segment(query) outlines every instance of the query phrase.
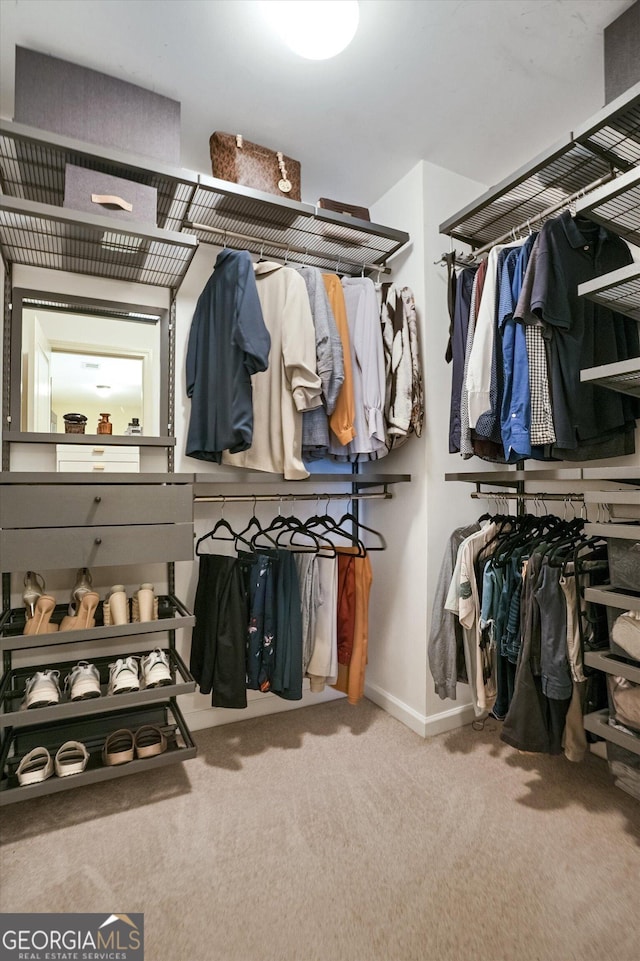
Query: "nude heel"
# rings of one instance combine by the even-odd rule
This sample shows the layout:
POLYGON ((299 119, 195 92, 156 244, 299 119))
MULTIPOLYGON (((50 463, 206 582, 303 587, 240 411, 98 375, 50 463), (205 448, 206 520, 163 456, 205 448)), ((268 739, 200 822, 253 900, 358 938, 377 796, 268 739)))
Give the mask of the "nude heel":
POLYGON ((60 626, 60 631, 73 630, 83 630, 95 627, 95 614, 100 598, 96 592, 90 591, 83 595, 79 603, 77 615, 73 616, 66 615, 63 619, 60 626))
POLYGON ((134 593, 132 600, 132 618, 133 622, 146 622, 158 619, 158 607, 153 584, 146 583, 141 585, 140 589, 134 593))
POLYGON ((126 594, 124 585, 114 585, 111 589, 108 596, 103 603, 103 621, 105 626, 120 625, 125 624, 129 622, 129 617, 128 600, 126 594))
POLYGON ((49 633, 58 631, 58 625, 54 623, 50 623, 50 617, 54 611, 56 602, 54 597, 42 594, 37 600, 35 604, 34 616, 28 619, 25 625, 24 631, 24 635, 35 635, 49 633))
POLYGON ((24 580, 23 602, 27 612, 27 617, 30 618, 34 617, 35 607, 38 600, 44 593, 45 587, 45 583, 42 576, 32 571, 27 571, 24 580))

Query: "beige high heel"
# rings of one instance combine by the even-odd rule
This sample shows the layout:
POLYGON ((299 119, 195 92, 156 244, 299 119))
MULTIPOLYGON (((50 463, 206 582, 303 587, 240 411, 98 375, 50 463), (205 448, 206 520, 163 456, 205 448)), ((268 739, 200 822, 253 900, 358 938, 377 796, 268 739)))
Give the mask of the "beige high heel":
POLYGON ((68 615, 64 617, 60 625, 60 631, 73 630, 83 630, 95 627, 95 614, 100 598, 96 592, 90 591, 83 595, 79 603, 77 615, 71 616, 68 615))
POLYGON ((48 633, 58 631, 58 625, 49 621, 54 611, 56 603, 55 598, 49 595, 42 594, 35 603, 34 615, 26 621, 24 629, 24 635, 35 635, 48 633))
POLYGON ((32 571, 27 571, 24 580, 23 602, 26 609, 28 618, 33 618, 35 611, 35 607, 37 600, 45 593, 45 582, 41 575, 32 571))
POLYGON ((158 600, 154 592, 154 585, 149 583, 145 583, 140 586, 139 590, 134 593, 132 599, 132 622, 146 622, 158 619, 158 600))

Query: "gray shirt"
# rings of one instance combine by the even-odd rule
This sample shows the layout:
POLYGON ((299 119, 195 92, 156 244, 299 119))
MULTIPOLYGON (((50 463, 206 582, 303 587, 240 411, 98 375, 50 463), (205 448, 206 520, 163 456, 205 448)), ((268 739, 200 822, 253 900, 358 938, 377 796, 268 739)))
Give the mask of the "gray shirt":
POLYGON ((298 269, 307 287, 315 331, 317 372, 322 384, 323 406, 303 413, 302 451, 304 459, 316 459, 325 457, 329 451, 329 437, 328 416, 333 412, 339 392, 344 380, 344 366, 342 345, 327 294, 321 271, 315 267, 304 266, 298 269))
POLYGON ((446 546, 434 598, 428 646, 429 667, 434 680, 435 690, 441 699, 456 699, 456 684, 458 680, 466 680, 466 672, 460 677, 464 664, 462 629, 455 613, 445 609, 445 603, 452 579, 459 546, 466 538, 480 530, 479 525, 475 523, 453 531, 446 546))

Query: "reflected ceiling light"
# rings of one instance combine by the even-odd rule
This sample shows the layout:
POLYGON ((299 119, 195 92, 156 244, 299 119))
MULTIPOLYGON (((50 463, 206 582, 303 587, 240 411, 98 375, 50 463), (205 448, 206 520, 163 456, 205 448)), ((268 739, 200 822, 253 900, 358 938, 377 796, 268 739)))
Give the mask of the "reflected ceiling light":
POLYGON ((305 58, 316 60, 328 59, 335 56, 347 47, 355 35, 359 20, 359 9, 358 0, 263 0, 262 6, 267 17, 272 26, 288 46, 296 53, 305 58))
POLYGON ((109 396, 111 392, 111 385, 98 384, 95 389, 99 396, 104 398, 109 396))

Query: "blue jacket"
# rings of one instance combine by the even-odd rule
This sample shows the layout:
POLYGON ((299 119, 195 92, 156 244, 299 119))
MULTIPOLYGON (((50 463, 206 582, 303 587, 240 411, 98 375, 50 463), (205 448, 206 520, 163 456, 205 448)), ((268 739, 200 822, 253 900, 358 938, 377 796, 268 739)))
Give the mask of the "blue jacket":
POLYGON ((241 452, 252 446, 253 416, 251 375, 267 369, 270 349, 270 336, 264 322, 257 291, 252 261, 248 252, 223 249, 218 256, 214 270, 199 298, 191 325, 186 362, 186 378, 187 396, 191 398, 191 409, 185 454, 198 459, 220 463, 222 451, 241 452))

